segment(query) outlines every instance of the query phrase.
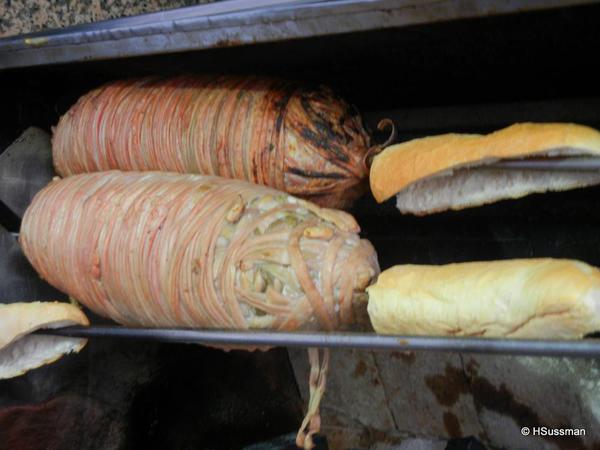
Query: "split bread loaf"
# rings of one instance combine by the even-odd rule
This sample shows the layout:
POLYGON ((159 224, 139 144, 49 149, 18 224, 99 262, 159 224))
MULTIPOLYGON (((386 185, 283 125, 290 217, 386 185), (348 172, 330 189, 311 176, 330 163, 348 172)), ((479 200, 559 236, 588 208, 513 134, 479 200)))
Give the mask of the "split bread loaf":
POLYGON ((501 337, 520 338, 578 338, 600 329, 600 270, 578 261, 551 259, 516 259, 503 261, 461 263, 437 266, 425 265, 401 265, 393 267, 381 273, 376 284, 368 288, 369 300, 368 309, 369 317, 376 332, 384 334, 501 337))
POLYGON ((374 158, 370 174, 371 189, 377 201, 382 202, 397 194, 397 207, 401 212, 422 215, 452 209, 457 210, 490 203, 504 199, 516 199, 532 193, 559 191, 600 184, 600 172, 593 172, 526 170, 505 170, 485 167, 504 159, 518 159, 575 156, 600 156, 600 131, 581 125, 553 123, 543 124, 524 123, 513 125, 487 135, 467 134, 448 134, 417 139, 388 147, 374 158))
POLYGON ((24 303, 0 304, 0 380, 21 375, 27 371, 55 361, 65 354, 73 352, 78 352, 86 345, 87 339, 31 334, 36 330, 46 328, 56 328, 71 325, 89 325, 88 319, 80 309, 74 305, 60 302, 34 302, 24 303))

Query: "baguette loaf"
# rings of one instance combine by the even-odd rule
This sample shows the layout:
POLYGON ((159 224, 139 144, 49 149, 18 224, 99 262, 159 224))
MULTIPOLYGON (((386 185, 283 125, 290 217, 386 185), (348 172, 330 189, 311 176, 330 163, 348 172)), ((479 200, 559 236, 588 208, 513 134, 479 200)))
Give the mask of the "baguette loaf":
POLYGON ((589 127, 573 124, 544 124, 524 123, 514 125, 487 135, 465 134, 448 134, 418 139, 388 147, 374 158, 370 174, 371 189, 377 201, 381 203, 397 193, 397 207, 403 212, 421 215, 452 209, 461 209, 491 203, 497 200, 522 197, 532 193, 559 191, 600 184, 600 173, 586 173, 566 171, 556 172, 537 170, 477 170, 503 159, 520 159, 532 157, 600 156, 600 132, 589 127))
POLYGON ((82 311, 72 304, 57 302, 34 302, 24 303, 0 304, 0 379, 11 378, 22 374, 31 369, 56 361, 64 354, 80 351, 86 343, 86 339, 38 335, 31 335, 33 331, 44 328, 54 328, 70 325, 89 325, 88 320, 82 311))
POLYGON ((471 336, 524 338, 577 338, 600 329, 600 270, 578 261, 549 259, 517 259, 505 261, 460 263, 439 266, 399 265, 382 272, 376 284, 368 288, 369 299, 368 312, 374 329, 381 334, 471 336))

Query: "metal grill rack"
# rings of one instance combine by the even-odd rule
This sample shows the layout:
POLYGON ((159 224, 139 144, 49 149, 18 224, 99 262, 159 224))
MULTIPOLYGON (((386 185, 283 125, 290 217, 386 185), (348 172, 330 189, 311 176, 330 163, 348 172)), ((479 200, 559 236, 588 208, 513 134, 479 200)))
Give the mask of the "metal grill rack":
POLYGON ((320 333, 245 331, 148 328, 131 328, 116 326, 94 326, 84 327, 78 326, 59 329, 49 329, 39 330, 37 334, 87 338, 104 338, 135 339, 175 343, 220 345, 337 348, 350 348, 374 350, 413 351, 432 351, 540 356, 560 356, 593 358, 600 357, 600 339, 588 339, 575 341, 473 338, 462 338, 382 335, 370 333, 320 333))

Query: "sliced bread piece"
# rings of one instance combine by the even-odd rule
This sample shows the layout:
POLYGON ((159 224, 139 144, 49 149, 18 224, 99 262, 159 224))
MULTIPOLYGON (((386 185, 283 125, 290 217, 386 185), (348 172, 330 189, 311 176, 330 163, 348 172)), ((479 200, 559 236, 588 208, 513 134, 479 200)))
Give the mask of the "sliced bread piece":
POLYGON ((55 328, 71 325, 88 325, 89 321, 83 312, 75 305, 59 302, 32 302, 25 303, 0 304, 0 379, 12 378, 23 374, 27 371, 55 361, 64 354, 80 351, 86 343, 86 339, 31 334, 36 330, 44 328, 55 328))
POLYGON ((401 212, 422 215, 452 209, 461 209, 485 204, 508 198, 518 198, 534 193, 565 190, 592 185, 600 184, 600 172, 525 170, 505 170, 486 167, 500 160, 573 156, 600 156, 600 132, 592 128, 574 124, 545 124, 523 123, 513 125, 487 135, 463 134, 448 134, 418 139, 388 147, 373 159, 370 176, 371 189, 377 201, 382 202, 397 194, 397 206, 401 212))

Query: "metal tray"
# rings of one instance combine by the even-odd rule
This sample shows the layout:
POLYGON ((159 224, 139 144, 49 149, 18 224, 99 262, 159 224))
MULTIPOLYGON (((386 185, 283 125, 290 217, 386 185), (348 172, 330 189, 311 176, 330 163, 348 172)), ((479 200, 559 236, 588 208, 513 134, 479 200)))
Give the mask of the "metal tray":
POLYGON ((593 358, 600 357, 600 339, 564 340, 540 340, 442 337, 382 335, 371 333, 321 333, 213 330, 195 329, 135 328, 116 326, 74 326, 62 328, 37 330, 37 334, 60 336, 92 338, 113 338, 136 339, 174 343, 245 346, 309 347, 326 348, 351 348, 377 350, 412 351, 428 351, 497 354, 532 356, 559 356, 593 358))

